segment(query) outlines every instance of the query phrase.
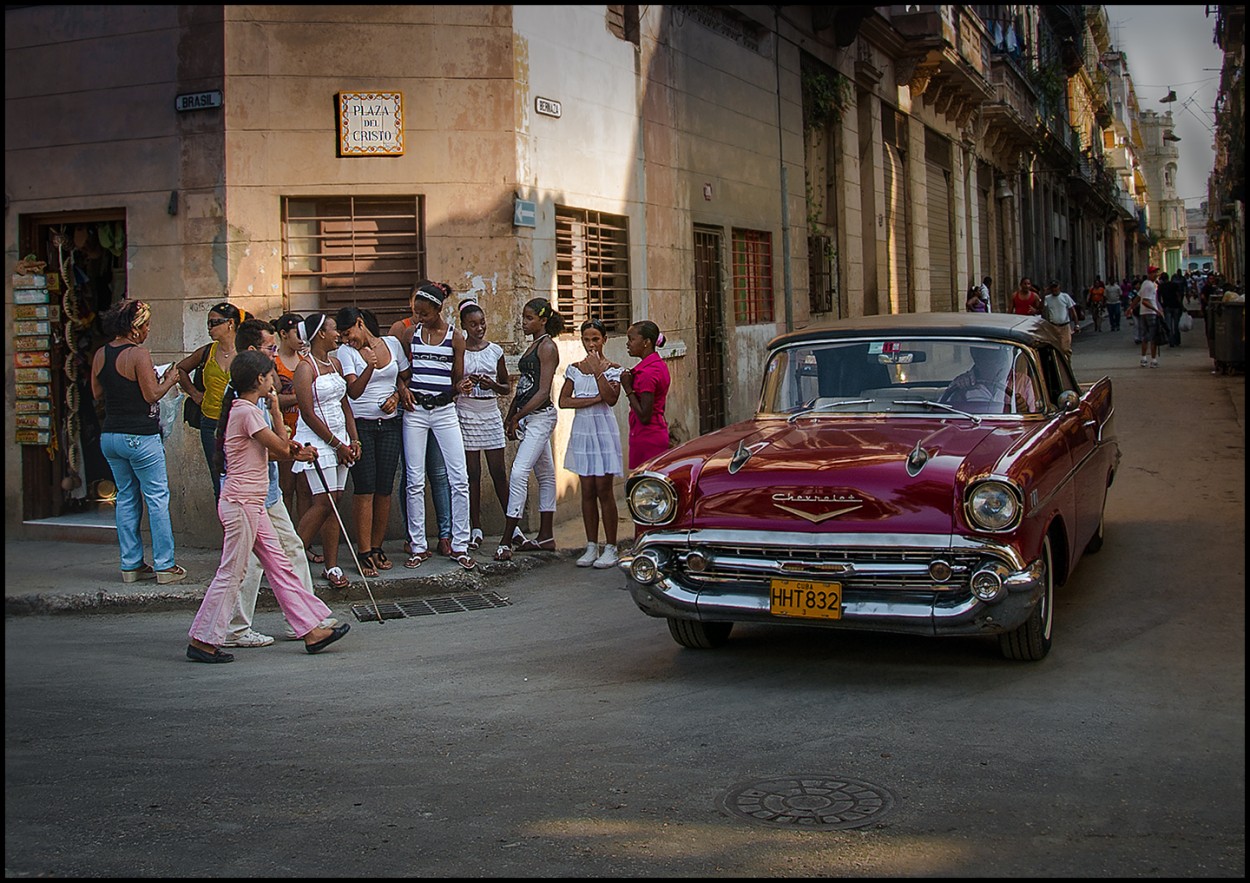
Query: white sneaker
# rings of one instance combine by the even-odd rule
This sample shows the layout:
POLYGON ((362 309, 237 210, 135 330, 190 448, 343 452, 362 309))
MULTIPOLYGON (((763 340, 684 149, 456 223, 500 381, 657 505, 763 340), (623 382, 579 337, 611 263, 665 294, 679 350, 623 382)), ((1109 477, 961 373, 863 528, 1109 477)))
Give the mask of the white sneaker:
POLYGON ((274 643, 274 638, 249 628, 244 633, 230 633, 221 646, 235 648, 255 648, 268 646, 274 643))
POLYGON ((1152 358, 1150 361, 1150 368, 1159 368, 1159 360, 1156 358, 1152 358))
POLYGON ((1149 363, 1147 356, 1142 356, 1139 363, 1141 367, 1147 367, 1149 363))
POLYGON ((591 567, 595 562, 599 555, 597 543, 591 542, 587 544, 584 554, 576 560, 576 565, 580 567, 591 567))
MULTIPOLYGON (((288 623, 284 621, 283 639, 289 641, 301 640, 301 636, 297 635, 293 627, 288 623)), ((318 623, 318 627, 332 629, 340 624, 338 619, 333 617, 327 617, 318 623)))
POLYGON ((616 545, 605 545, 602 553, 593 563, 594 568, 599 569, 607 569, 615 566, 619 560, 616 545))

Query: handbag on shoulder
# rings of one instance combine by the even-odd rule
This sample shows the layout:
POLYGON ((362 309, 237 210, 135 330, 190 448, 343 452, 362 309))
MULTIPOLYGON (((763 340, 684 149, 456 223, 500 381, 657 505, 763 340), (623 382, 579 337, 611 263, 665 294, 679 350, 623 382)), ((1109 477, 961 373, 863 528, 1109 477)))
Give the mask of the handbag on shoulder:
MULTIPOLYGON (((183 411, 183 419, 191 428, 200 429, 202 421, 202 410, 199 404, 187 395, 183 411)), ((211 348, 211 343, 204 347, 202 358, 200 362, 191 374, 192 385, 200 391, 204 391, 203 371, 211 348)))

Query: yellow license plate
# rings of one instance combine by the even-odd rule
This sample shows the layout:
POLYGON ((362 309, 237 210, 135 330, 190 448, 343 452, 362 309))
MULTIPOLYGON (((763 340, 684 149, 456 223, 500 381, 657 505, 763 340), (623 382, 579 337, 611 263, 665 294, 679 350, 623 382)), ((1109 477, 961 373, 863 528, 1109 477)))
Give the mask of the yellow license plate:
POLYGON ((841 583, 819 582, 800 580, 772 579, 770 589, 770 612, 775 615, 808 618, 842 619, 841 583))

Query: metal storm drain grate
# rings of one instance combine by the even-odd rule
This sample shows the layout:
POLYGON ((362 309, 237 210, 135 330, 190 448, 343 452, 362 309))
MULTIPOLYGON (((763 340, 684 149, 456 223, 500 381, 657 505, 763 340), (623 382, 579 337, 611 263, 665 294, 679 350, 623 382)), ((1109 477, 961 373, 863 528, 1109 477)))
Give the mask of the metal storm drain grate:
POLYGON ((758 780, 735 785, 722 798, 722 807, 732 815, 740 816, 754 823, 775 827, 820 830, 849 829, 875 823, 893 808, 895 801, 893 795, 881 786, 844 777, 816 774, 799 774, 758 780))
MULTIPOLYGON (((377 606, 383 620, 415 617, 420 616, 461 612, 510 606, 510 600, 493 592, 463 593, 441 598, 415 599, 379 602, 377 606)), ((359 622, 378 621, 378 615, 371 603, 356 603, 351 605, 351 611, 359 622)))

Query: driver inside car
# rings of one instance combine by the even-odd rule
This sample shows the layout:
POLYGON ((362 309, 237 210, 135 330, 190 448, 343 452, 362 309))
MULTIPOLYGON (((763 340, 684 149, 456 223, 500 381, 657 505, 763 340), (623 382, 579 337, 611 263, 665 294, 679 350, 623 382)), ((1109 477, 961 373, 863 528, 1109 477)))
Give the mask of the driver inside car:
POLYGON ((1032 413, 1037 411, 1037 396, 1023 354, 1013 363, 1011 348, 1002 346, 972 346, 971 350, 973 366, 950 381, 941 401, 982 412, 1001 413, 1032 413))

